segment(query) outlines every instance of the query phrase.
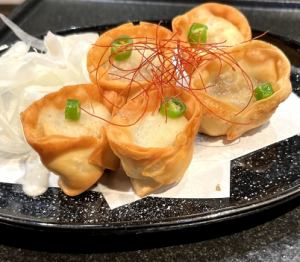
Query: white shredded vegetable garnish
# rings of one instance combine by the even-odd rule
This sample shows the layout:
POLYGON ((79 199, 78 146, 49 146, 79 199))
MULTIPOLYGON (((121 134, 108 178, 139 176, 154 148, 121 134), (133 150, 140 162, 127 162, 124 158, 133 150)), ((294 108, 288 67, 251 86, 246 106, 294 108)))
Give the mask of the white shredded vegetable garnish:
POLYGON ((30 149, 24 139, 21 127, 19 114, 30 104, 37 99, 66 85, 89 83, 90 81, 86 67, 86 58, 88 50, 92 43, 96 41, 98 34, 90 33, 79 35, 73 35, 64 37, 55 35, 49 32, 43 41, 47 49, 47 53, 40 53, 29 51, 29 46, 24 42, 17 42, 5 53, 0 58, 0 109, 1 113, 0 118, 0 151, 16 154, 21 154, 28 153, 30 149))
POLYGON ((4 24, 5 23, 15 34, 15 35, 30 46, 37 49, 37 50, 44 51, 45 51, 45 47, 44 46, 43 41, 30 35, 24 31, 13 22, 10 20, 4 15, 0 13, 0 17, 4 24))
MULTIPOLYGON (((39 160, 38 156, 27 143, 24 136, 20 120, 20 113, 29 105, 34 101, 51 92, 53 92, 66 85, 81 84, 90 82, 86 64, 87 53, 92 44, 96 41, 98 34, 94 33, 89 33, 66 36, 59 36, 49 32, 46 36, 43 41, 30 36, 0 14, 0 16, 5 22, 16 34, 22 41, 17 42, 10 47, 0 58, 0 150, 1 154, 18 155, 26 158, 28 167, 35 165, 35 173, 46 174, 45 169, 39 160), (44 53, 30 51, 30 47, 47 51, 44 53)), ((21 182, 27 194, 34 196, 43 193, 46 187, 46 180, 40 179, 44 183, 32 183, 32 177, 28 172, 32 173, 32 168, 26 168, 24 178, 21 182), (35 186, 29 187, 28 181, 35 186)))

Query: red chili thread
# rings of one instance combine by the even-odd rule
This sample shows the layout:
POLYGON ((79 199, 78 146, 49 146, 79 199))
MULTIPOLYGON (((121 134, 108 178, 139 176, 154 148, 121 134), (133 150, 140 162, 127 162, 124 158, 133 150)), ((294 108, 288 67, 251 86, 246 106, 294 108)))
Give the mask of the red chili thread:
MULTIPOLYGON (((129 44, 133 52, 138 52, 140 56, 140 62, 137 67, 128 69, 122 68, 115 63, 112 55, 108 53, 112 45, 101 45, 97 44, 93 46, 99 48, 104 48, 104 52, 100 58, 96 68, 89 73, 94 73, 96 70, 96 82, 98 89, 102 88, 99 82, 107 74, 116 77, 113 81, 117 80, 120 81, 124 80, 128 82, 126 90, 125 101, 134 100, 142 96, 142 101, 146 100, 146 105, 143 109, 141 114, 136 120, 131 123, 124 125, 103 119, 93 114, 82 108, 82 110, 89 114, 113 125, 122 126, 131 126, 137 123, 145 114, 147 110, 149 95, 149 90, 156 89, 161 102, 165 99, 164 89, 166 86, 173 89, 175 94, 175 86, 183 88, 194 96, 199 103, 211 113, 222 120, 234 124, 247 125, 251 123, 242 123, 223 118, 207 106, 193 91, 206 90, 215 85, 206 86, 201 75, 201 70, 208 62, 217 61, 219 65, 218 72, 218 76, 222 73, 223 65, 225 64, 231 67, 235 71, 240 71, 247 85, 252 92, 253 84, 249 76, 226 48, 231 47, 222 42, 197 45, 197 47, 192 47, 186 42, 175 39, 176 34, 174 34, 168 39, 159 39, 158 35, 160 24, 157 24, 156 37, 133 37, 133 44, 129 44), (191 88, 190 77, 186 74, 185 67, 191 67, 191 75, 197 72, 203 88, 191 88), (138 87, 139 91, 131 97, 129 97, 134 85, 138 87), (98 74, 99 68, 103 68, 107 63, 108 67, 100 77, 98 74), (109 67, 113 67, 122 73, 118 74, 109 72, 109 67), (150 73, 150 78, 142 73, 143 68, 150 73), (150 50, 150 55, 146 56, 145 51, 150 50), (187 86, 183 85, 187 82, 187 86)), ((120 110, 123 106, 115 104, 103 95, 105 100, 120 110)), ((238 115, 250 105, 252 96, 250 96, 249 100, 244 108, 234 115, 238 115)), ((252 39, 256 39, 263 36, 268 32, 266 32, 252 39)))

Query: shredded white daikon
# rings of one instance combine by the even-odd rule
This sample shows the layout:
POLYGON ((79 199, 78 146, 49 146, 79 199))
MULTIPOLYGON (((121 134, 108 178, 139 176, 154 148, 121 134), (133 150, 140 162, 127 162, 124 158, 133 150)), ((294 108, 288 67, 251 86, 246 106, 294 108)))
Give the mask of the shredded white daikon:
POLYGON ((43 41, 30 35, 24 31, 13 22, 7 18, 7 17, 0 13, 0 17, 4 24, 5 23, 15 34, 15 35, 30 46, 37 49, 37 50, 44 51, 45 51, 45 47, 44 46, 43 41))
POLYGON ((15 154, 27 154, 31 149, 24 140, 23 133, 21 128, 19 114, 30 104, 37 99, 66 85, 86 83, 90 82, 86 66, 86 58, 88 50, 92 43, 96 41, 98 35, 93 33, 67 36, 66 37, 58 36, 49 32, 44 40, 44 45, 47 49, 47 53, 40 53, 29 51, 29 46, 23 41, 17 42, 5 53, 0 58, 0 151, 15 154))
POLYGON ((96 41, 98 34, 94 33, 89 33, 67 36, 65 37, 56 35, 50 32, 46 36, 43 41, 31 36, 26 33, 5 17, 0 14, 0 18, 6 23, 21 40, 12 45, 0 58, 0 154, 15 155, 21 159, 26 159, 26 165, 30 166, 34 165, 36 172, 32 175, 32 168, 25 168, 25 175, 21 181, 28 194, 33 196, 38 195, 44 192, 47 184, 45 178, 46 172, 37 155, 26 142, 23 132, 20 120, 20 113, 29 105, 34 101, 51 92, 53 92, 66 85, 89 83, 90 81, 86 65, 86 61, 87 53, 92 44, 96 41), (36 180, 43 181, 40 186, 38 182, 32 184, 34 174, 43 174, 42 178, 36 180), (46 52, 42 53, 34 51, 30 51, 30 47, 46 52))

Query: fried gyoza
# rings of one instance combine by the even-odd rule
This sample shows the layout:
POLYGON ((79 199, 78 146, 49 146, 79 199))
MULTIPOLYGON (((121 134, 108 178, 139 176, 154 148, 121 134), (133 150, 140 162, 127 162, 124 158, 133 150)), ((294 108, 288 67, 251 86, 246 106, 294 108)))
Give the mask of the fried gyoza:
POLYGON ((113 112, 113 104, 118 102, 119 97, 113 92, 101 93, 95 85, 87 85, 67 86, 58 91, 47 95, 29 106, 25 111, 21 113, 21 118, 25 136, 29 144, 37 151, 46 167, 53 171, 60 176, 59 181, 59 185, 66 194, 72 196, 77 195, 85 191, 93 185, 99 179, 106 168, 114 170, 118 168, 119 164, 119 160, 112 152, 108 143, 104 127, 107 122, 93 116, 81 110, 80 119, 76 121, 65 119, 65 108, 67 99, 76 99, 80 101, 81 107, 91 113, 109 121, 113 112))
POLYGON ((254 40, 249 42, 239 45, 227 50, 227 54, 223 54, 221 59, 215 59, 204 65, 199 67, 193 74, 191 78, 191 87, 196 90, 199 98, 204 106, 204 114, 200 128, 200 132, 213 136, 226 135, 228 140, 232 140, 237 138, 247 131, 257 127, 266 122, 271 116, 279 104, 286 99, 291 92, 290 72, 291 68, 290 63, 287 58, 280 49, 268 43, 262 41, 254 40), (275 93, 264 99, 256 100, 253 92, 255 88, 266 83, 271 85, 275 93))
POLYGON ((172 27, 173 31, 181 41, 187 42, 188 33, 190 28, 193 23, 200 23, 207 26, 207 43, 223 43, 228 46, 237 44, 247 40, 251 40, 251 29, 247 20, 245 16, 237 9, 231 6, 215 3, 206 3, 196 7, 184 14, 176 17, 172 21, 172 27))
POLYGON ((159 90, 152 89, 147 95, 141 95, 136 98, 131 100, 113 117, 112 122, 120 124, 107 126, 107 133, 110 145, 114 153, 120 158, 122 167, 130 178, 135 192, 140 196, 144 196, 164 186, 173 184, 179 181, 188 167, 192 157, 194 140, 198 130, 202 113, 201 108, 195 97, 186 90, 182 89, 168 87, 163 89, 164 96, 169 98, 174 97, 183 101, 187 108, 183 116, 174 119, 162 115, 159 110, 162 100, 159 90), (124 127, 120 125, 129 125, 124 127))
POLYGON ((140 90, 151 83, 154 76, 168 75, 168 67, 172 65, 171 61, 172 55, 169 48, 172 44, 168 42, 172 37, 172 32, 166 28, 159 25, 145 22, 141 22, 136 25, 131 23, 127 23, 114 28, 102 34, 88 53, 87 65, 91 80, 98 86, 104 89, 117 91, 120 94, 133 94, 140 90), (130 38, 132 43, 127 44, 127 49, 130 50, 128 56, 118 59, 112 53, 114 46, 114 42, 121 37, 130 38))

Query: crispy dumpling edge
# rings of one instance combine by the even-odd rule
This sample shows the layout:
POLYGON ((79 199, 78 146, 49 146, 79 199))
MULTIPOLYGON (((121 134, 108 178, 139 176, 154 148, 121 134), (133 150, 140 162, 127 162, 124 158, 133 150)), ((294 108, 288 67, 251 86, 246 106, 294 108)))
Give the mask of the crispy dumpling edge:
MULTIPOLYGON (((93 45, 90 49, 88 53, 87 60, 87 66, 91 81, 95 84, 104 89, 108 90, 112 90, 117 92, 121 95, 126 95, 128 91, 128 83, 121 80, 112 80, 107 78, 107 72, 101 67, 99 67, 99 62, 101 59, 105 62, 110 54, 110 48, 107 49, 107 54, 105 54, 106 50, 105 50, 100 46, 110 46, 113 41, 121 35, 128 35, 138 37, 151 37, 156 39, 157 35, 159 40, 163 41, 171 39, 173 34, 170 30, 158 24, 151 23, 145 22, 141 22, 135 26, 133 23, 126 23, 119 26, 111 29, 102 34, 93 45), (98 73, 96 74, 97 69, 98 73)), ((133 94, 145 87, 150 85, 150 83, 143 81, 131 82, 131 87, 130 94, 133 94)), ((169 42, 168 45, 172 45, 169 42)))
MULTIPOLYGON (((164 186, 176 183, 180 180, 190 163, 192 156, 194 143, 194 139, 197 133, 202 115, 202 109, 196 98, 185 90, 176 88, 176 92, 180 94, 181 99, 186 103, 188 109, 185 115, 188 120, 188 122, 184 130, 178 134, 172 146, 161 148, 153 148, 155 147, 146 148, 135 144, 131 139, 126 130, 121 127, 110 125, 106 127, 108 130, 108 139, 112 149, 116 155, 120 158, 122 167, 131 180, 134 189, 137 195, 144 196, 164 186), (119 137, 125 136, 124 141, 119 137)), ((158 109, 160 100, 155 99, 157 90, 151 90, 149 94, 151 103, 147 109, 148 113, 158 109), (151 98, 154 98, 155 102, 151 101, 151 98)), ((140 100, 128 102, 124 107, 123 110, 129 109, 131 112, 137 105, 141 105, 140 100)), ((164 90, 164 94, 168 95, 168 91, 164 90)), ((115 122, 119 121, 115 117, 115 122)))
MULTIPOLYGON (((64 163, 56 160, 64 155, 77 151, 79 155, 84 150, 92 149, 88 157, 88 163, 96 168, 94 172, 92 168, 91 180, 86 179, 81 183, 85 184, 84 188, 79 185, 78 188, 68 188, 67 184, 75 184, 72 180, 73 174, 59 174, 60 178, 59 184, 64 186, 63 191, 69 195, 77 195, 85 191, 97 181, 101 176, 105 168, 116 170, 119 166, 119 159, 113 153, 110 148, 105 134, 106 130, 102 127, 102 134, 100 138, 90 136, 70 137, 57 135, 43 136, 43 131, 37 128, 40 110, 45 106, 51 104, 62 109, 62 103, 65 103, 67 98, 82 99, 82 93, 85 97, 85 100, 92 97, 94 101, 100 102, 113 114, 116 109, 102 97, 104 92, 98 90, 96 86, 91 84, 84 85, 77 85, 64 87, 58 91, 49 94, 31 104, 26 110, 21 113, 21 120, 25 137, 27 141, 40 156, 42 161, 50 170, 61 169, 65 170, 64 163), (52 162, 56 164, 57 168, 53 168, 52 162), (105 154, 110 155, 109 161, 105 154), (95 174, 97 168, 99 174, 95 174)), ((105 97, 114 103, 118 103, 120 98, 115 92, 106 92, 105 97)))
MULTIPOLYGON (((274 112, 279 104, 285 100, 288 97, 292 90, 290 79, 291 66, 289 60, 281 50, 272 44, 259 40, 254 40, 231 48, 230 51, 234 56, 235 49, 238 52, 244 48, 250 47, 254 50, 259 51, 268 50, 268 53, 276 54, 276 59, 281 62, 280 68, 282 71, 282 75, 276 82, 276 90, 272 96, 255 102, 251 104, 237 116, 236 113, 240 111, 237 107, 218 98, 210 96, 206 93, 199 94, 200 97, 205 100, 206 104, 211 105, 214 112, 218 112, 223 118, 232 121, 233 123, 221 119, 204 108, 204 114, 200 128, 200 132, 206 134, 214 136, 226 135, 228 140, 233 140, 239 137, 246 132, 259 126, 260 126, 268 120, 274 112), (240 123, 249 123, 250 124, 237 124, 240 123)), ((192 78, 191 88, 198 88, 193 83, 193 77, 198 73, 196 71, 192 78)), ((270 81, 268 78, 266 82, 270 81)), ((202 71, 205 68, 201 68, 202 71)))
POLYGON ((174 33, 179 33, 179 40, 186 41, 187 32, 183 33, 180 32, 180 27, 183 27, 179 24, 186 22, 186 20, 190 20, 191 18, 196 17, 198 13, 202 10, 207 11, 213 15, 219 17, 223 18, 230 22, 239 29, 245 40, 251 40, 252 36, 251 28, 247 19, 238 9, 232 6, 223 4, 215 3, 206 3, 197 6, 183 14, 175 17, 172 21, 172 29, 174 33))

